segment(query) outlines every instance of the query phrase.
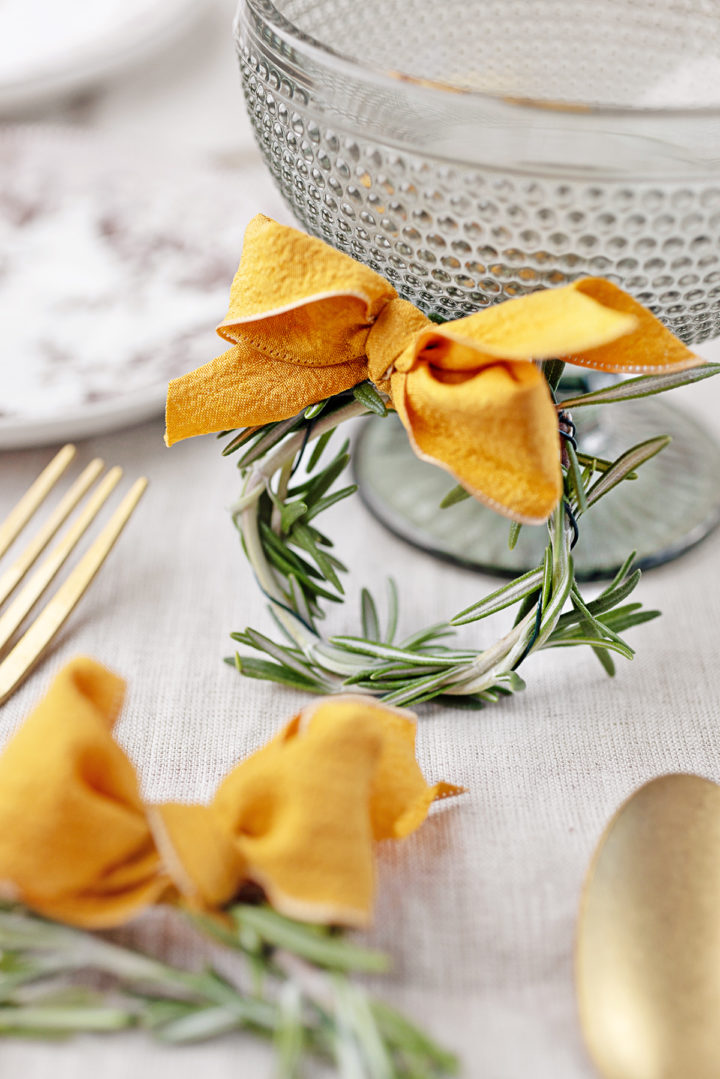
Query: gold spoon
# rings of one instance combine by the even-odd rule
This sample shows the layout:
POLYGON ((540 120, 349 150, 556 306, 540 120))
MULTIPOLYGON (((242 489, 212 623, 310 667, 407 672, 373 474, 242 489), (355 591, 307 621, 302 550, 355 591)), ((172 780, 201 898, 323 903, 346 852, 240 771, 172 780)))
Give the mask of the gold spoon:
POLYGON ((720 787, 711 781, 693 775, 675 774, 657 778, 636 791, 619 809, 605 829, 589 870, 582 896, 576 943, 576 982, 581 1024, 590 1054, 604 1079, 720 1079, 720 787))

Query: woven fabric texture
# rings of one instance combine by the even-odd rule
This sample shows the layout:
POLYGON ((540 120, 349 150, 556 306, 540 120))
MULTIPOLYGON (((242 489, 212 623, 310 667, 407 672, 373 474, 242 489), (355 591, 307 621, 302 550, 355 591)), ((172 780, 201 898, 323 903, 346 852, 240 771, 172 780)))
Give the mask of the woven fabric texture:
MULTIPOLYGON (((663 772, 685 769, 720 781, 720 671, 716 658, 720 605, 718 533, 676 562, 648 573, 639 586, 638 598, 663 610, 665 617, 630 633, 639 655, 609 681, 592 654, 577 650, 544 653, 527 661, 528 691, 479 713, 432 704, 421 709, 417 755, 429 783, 441 778, 467 786, 469 794, 436 807, 421 830, 404 840, 382 844, 375 926, 366 939, 392 953, 394 972, 377 987, 459 1053, 468 1079, 592 1079, 576 1020, 572 978, 573 933, 582 880, 597 839, 615 807, 640 783, 663 772)), ((228 632, 250 624, 268 632, 272 627, 226 511, 239 486, 233 460, 222 460, 214 438, 191 440, 167 451, 159 421, 79 446, 81 464, 96 454, 150 478, 150 487, 130 526, 43 665, 0 712, 0 734, 6 738, 44 692, 61 664, 79 652, 93 655, 128 680, 128 699, 116 733, 140 773, 143 796, 150 801, 208 801, 230 766, 265 742, 306 700, 302 694, 241 678, 220 660, 232 650, 228 632)), ((104 1039, 83 1038, 58 1046, 0 1040, 0 1074, 36 1079, 87 1079, 99 1073, 106 1079, 194 1079, 200 1071, 217 1079, 273 1074, 270 1051, 241 1036, 182 1050, 159 1047, 135 1033, 104 1039)), ((390 573, 402 587, 402 629, 418 628, 452 614, 495 587, 493 581, 437 562, 388 535, 354 499, 337 507, 327 525, 351 571, 348 604, 331 616, 336 631, 357 631, 357 593, 390 573)), ((169 916, 153 913, 122 933, 124 939, 194 963, 202 959, 198 948, 169 916)), ((1 517, 50 457, 49 449, 2 454, 1 517)), ((675 395, 678 402, 711 420, 720 405, 720 385, 712 381, 675 395)), ((486 641, 505 623, 479 629, 486 641)))

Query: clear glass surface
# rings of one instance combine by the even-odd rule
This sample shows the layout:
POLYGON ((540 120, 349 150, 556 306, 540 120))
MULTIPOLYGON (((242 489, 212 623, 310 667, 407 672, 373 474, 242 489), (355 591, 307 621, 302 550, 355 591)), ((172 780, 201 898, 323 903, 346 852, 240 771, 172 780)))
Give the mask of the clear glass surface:
MULTIPOLYGON (((720 15, 716 0, 605 0, 601 5, 584 0, 412 0, 243 0, 237 14, 236 34, 246 105, 270 171, 300 222, 309 231, 364 262, 391 280, 400 294, 431 315, 454 318, 541 287, 561 285, 588 274, 606 277, 631 292, 689 345, 720 335, 720 15)), ((701 484, 691 516, 716 519, 717 494, 701 484)), ((627 547, 635 546, 628 525, 627 547)))
MULTIPOLYGON (((720 447, 691 416, 655 397, 647 402, 629 402, 606 408, 599 418, 584 409, 575 414, 579 437, 592 454, 600 443, 603 452, 617 457, 630 443, 653 437, 660 431, 673 437, 669 447, 638 470, 637 479, 625 483, 589 509, 581 523, 579 541, 573 551, 576 577, 585 580, 612 578, 632 549, 637 551, 637 565, 644 570, 674 558, 706 537, 720 522, 720 447)), ((513 549, 508 546, 510 522, 470 499, 441 510, 439 505, 455 484, 445 471, 427 466, 414 455, 399 420, 393 417, 385 421, 367 420, 356 443, 353 459, 355 478, 366 506, 388 529, 417 546, 458 565, 512 577, 541 564, 548 533, 544 527, 523 527, 513 549)))

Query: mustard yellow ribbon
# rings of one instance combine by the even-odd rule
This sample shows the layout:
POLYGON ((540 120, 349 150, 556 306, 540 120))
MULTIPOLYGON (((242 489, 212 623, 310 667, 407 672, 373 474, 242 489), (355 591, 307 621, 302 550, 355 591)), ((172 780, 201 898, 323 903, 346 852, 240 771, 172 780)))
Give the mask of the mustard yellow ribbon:
POLYGON ((208 432, 262 424, 291 417, 309 405, 350 388, 368 378, 391 398, 417 455, 447 469, 476 498, 521 523, 540 523, 549 516, 561 496, 562 484, 557 414, 543 375, 531 361, 554 358, 608 372, 662 372, 703 363, 642 306, 607 280, 588 277, 565 287, 533 293, 439 326, 432 323, 377 273, 314 238, 258 214, 247 227, 241 261, 232 286, 228 314, 217 330, 233 346, 216 360, 170 383, 167 402, 167 444, 208 432))
POLYGON ((82 657, 68 664, 56 678, 49 692, 0 755, 0 897, 21 901, 45 916, 88 928, 110 927, 126 921, 144 907, 155 902, 181 902, 211 911, 229 903, 249 881, 260 886, 278 911, 305 920, 362 927, 370 917, 374 886, 373 840, 404 837, 422 823, 433 800, 459 794, 463 789, 443 782, 428 787, 415 759, 415 718, 363 696, 320 698, 294 718, 263 748, 233 768, 220 785, 211 805, 166 804, 150 806, 143 804, 133 766, 111 734, 124 696, 124 682, 96 662, 82 657))

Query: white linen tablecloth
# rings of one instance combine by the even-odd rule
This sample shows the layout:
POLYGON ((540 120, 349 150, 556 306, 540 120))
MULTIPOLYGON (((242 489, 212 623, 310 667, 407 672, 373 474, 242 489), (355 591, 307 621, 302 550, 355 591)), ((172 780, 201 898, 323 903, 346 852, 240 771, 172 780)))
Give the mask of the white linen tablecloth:
MULTIPOLYGON (((403 842, 382 845, 376 927, 368 941, 391 952, 394 972, 381 983, 384 994, 459 1053, 467 1079, 592 1079, 577 1024, 572 981, 572 952, 578 897, 588 861, 603 827, 620 802, 643 781, 666 771, 687 770, 720 780, 720 668, 716 656, 720 611, 719 532, 678 561, 644 576, 636 597, 663 610, 665 617, 629 633, 639 653, 631 665, 619 660, 617 678, 609 681, 588 649, 542 653, 524 665, 529 690, 479 713, 433 704, 422 707, 417 750, 426 776, 465 784, 467 796, 437 808, 420 831, 403 842)), ((205 800, 231 765, 263 743, 306 698, 289 690, 242 678, 221 660, 233 648, 227 633, 248 625, 272 628, 226 510, 237 492, 237 472, 211 436, 165 450, 159 421, 79 445, 80 464, 97 454, 125 468, 127 480, 146 473, 151 485, 133 521, 41 667, 0 712, 0 739, 10 735, 68 657, 92 654, 128 679, 128 696, 118 735, 140 772, 144 793, 150 799, 205 800)), ((96 97, 85 95, 56 118, 81 122, 129 141, 140 168, 145 147, 253 154, 244 118, 229 28, 232 0, 216 0, 213 14, 190 41, 96 97)), ((199 1047, 161 1048, 140 1032, 104 1038, 82 1037, 60 1045, 0 1039, 0 1075, 28 1079, 197 1079, 261 1079, 272 1074, 271 1053, 242 1034, 199 1047)), ((388 535, 354 498, 333 510, 332 534, 351 569, 348 605, 331 616, 334 630, 356 631, 358 589, 393 574, 401 585, 403 627, 419 627, 447 617, 496 586, 493 581, 435 561, 388 535)), ((0 519, 51 456, 46 449, 0 454, 0 519)), ((126 938, 178 957, 198 958, 194 947, 167 918, 149 917, 126 938)), ((719 430, 720 379, 674 395, 719 430)), ((208 330, 208 358, 219 344, 208 330)))
MULTIPOLYGON (((720 601, 717 571, 720 534, 716 534, 678 561, 646 574, 637 597, 664 610, 663 618, 630 633, 639 655, 610 681, 588 649, 543 653, 527 662, 528 691, 476 713, 431 703, 420 710, 419 757, 426 776, 465 784, 469 794, 437 808, 418 834, 381 848, 376 928, 369 940, 392 954, 393 970, 381 990, 459 1053, 469 1079, 591 1079, 575 1015, 572 976, 573 937, 580 887, 593 848, 612 811, 641 782, 666 771, 693 771, 720 781, 720 670, 716 657, 720 601)), ((147 473, 151 486, 130 526, 42 666, 0 712, 2 737, 13 731, 68 657, 87 652, 126 676, 129 692, 118 735, 138 768, 148 799, 207 800, 229 766, 264 742, 304 700, 303 694, 242 678, 220 660, 232 649, 227 633, 249 624, 265 630, 271 626, 226 510, 238 488, 234 461, 222 458, 212 436, 164 449, 161 421, 79 445, 81 464, 96 454, 125 467, 128 478, 147 473)), ((84 1037, 58 1047, 0 1040, 0 1074, 39 1079, 84 1079, 89 1076, 190 1079, 200 1071, 215 1078, 271 1075, 271 1053, 240 1035, 198 1048, 160 1048, 140 1033, 103 1039, 84 1037)), ((401 583, 402 625, 408 629, 440 620, 490 590, 493 581, 437 562, 391 537, 354 498, 333 510, 331 532, 351 569, 348 606, 332 614, 336 631, 358 629, 356 593, 390 573, 401 583)), ((1 454, 0 517, 49 458, 48 449, 1 454)), ((189 945, 166 921, 149 920, 127 939, 162 947, 181 955, 189 945)), ((711 381, 675 396, 711 418, 720 403, 720 385, 711 381)))

